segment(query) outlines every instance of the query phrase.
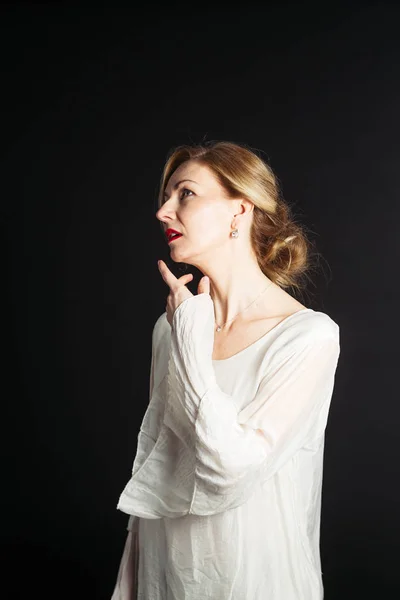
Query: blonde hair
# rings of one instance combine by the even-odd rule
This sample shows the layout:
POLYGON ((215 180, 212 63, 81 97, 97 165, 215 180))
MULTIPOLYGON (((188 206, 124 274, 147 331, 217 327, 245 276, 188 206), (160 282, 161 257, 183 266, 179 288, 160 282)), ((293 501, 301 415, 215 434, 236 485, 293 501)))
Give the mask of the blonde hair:
POLYGON ((260 268, 264 274, 282 288, 291 288, 301 293, 304 287, 303 281, 312 267, 311 258, 313 245, 306 235, 306 228, 296 222, 291 209, 281 196, 277 179, 270 166, 253 151, 244 145, 225 141, 212 141, 197 145, 180 145, 169 152, 162 174, 158 198, 158 208, 164 203, 164 192, 170 178, 174 172, 180 165, 189 160, 194 160, 208 167, 213 173, 230 198, 246 198, 254 204, 253 217, 250 233, 251 243, 260 268))

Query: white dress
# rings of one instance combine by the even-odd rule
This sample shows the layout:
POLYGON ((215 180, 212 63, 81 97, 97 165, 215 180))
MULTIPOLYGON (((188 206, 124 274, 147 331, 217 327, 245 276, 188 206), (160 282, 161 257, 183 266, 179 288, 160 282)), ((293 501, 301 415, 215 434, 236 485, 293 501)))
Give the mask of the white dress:
POLYGON ((339 353, 339 327, 327 314, 306 308, 286 318, 251 345, 227 359, 213 361, 214 327, 214 304, 209 294, 199 294, 184 300, 175 311, 171 328, 164 313, 158 318, 153 330, 150 393, 150 401, 139 431, 137 449, 131 477, 120 496, 117 508, 130 515, 127 536, 112 600, 321 600, 323 596, 319 543, 324 439, 339 353))

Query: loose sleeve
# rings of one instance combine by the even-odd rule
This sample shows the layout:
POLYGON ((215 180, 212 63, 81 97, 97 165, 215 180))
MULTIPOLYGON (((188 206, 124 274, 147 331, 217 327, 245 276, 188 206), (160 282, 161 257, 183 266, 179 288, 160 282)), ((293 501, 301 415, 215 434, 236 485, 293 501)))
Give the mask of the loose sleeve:
POLYGON ((211 297, 207 294, 200 294, 184 301, 175 312, 172 325, 168 380, 168 397, 163 421, 185 445, 195 450, 194 490, 189 513, 205 515, 235 507, 245 501, 256 483, 261 483, 274 475, 309 440, 321 435, 325 428, 339 353, 338 329, 324 324, 302 330, 295 335, 280 333, 279 342, 271 353, 256 394, 239 413, 231 396, 223 392, 217 384, 212 363, 214 336, 214 312, 211 297))
MULTIPOLYGON (((168 362, 165 345, 163 339, 168 333, 165 326, 170 327, 166 322, 165 313, 157 319, 152 332, 151 359, 149 383, 149 402, 140 427, 137 440, 137 451, 132 468, 132 475, 138 472, 147 459, 155 445, 161 427, 163 412, 163 408, 157 390, 163 378, 166 374, 168 362)), ((138 524, 134 522, 137 520, 136 514, 129 517, 127 528, 129 532, 138 524)))

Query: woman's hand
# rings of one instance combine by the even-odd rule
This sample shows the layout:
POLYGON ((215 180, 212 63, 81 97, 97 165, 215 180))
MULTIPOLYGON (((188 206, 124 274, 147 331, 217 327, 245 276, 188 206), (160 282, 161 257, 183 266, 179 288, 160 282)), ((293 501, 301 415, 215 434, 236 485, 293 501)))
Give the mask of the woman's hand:
MULTIPOLYGON (((166 310, 168 323, 172 326, 172 320, 175 311, 182 302, 193 295, 186 286, 193 278, 193 274, 186 274, 177 279, 167 266, 163 260, 158 260, 158 266, 161 274, 166 284, 170 287, 170 292, 167 298, 166 310)), ((210 293, 210 285, 208 277, 202 277, 198 286, 198 293, 210 293)))

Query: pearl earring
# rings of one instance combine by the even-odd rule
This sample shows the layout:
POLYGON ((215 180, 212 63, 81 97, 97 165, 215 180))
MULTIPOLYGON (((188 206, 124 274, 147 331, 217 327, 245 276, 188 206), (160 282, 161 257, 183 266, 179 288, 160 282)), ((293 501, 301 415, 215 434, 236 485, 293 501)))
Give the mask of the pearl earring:
POLYGON ((230 236, 234 238, 237 238, 239 235, 239 231, 236 227, 232 232, 231 230, 230 236))

